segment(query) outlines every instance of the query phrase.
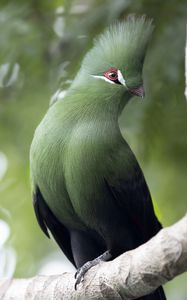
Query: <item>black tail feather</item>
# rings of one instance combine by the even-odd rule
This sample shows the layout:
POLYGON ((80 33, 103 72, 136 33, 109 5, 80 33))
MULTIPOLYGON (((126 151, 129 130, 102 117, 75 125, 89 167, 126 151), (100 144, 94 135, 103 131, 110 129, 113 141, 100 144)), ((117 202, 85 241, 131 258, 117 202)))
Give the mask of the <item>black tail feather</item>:
POLYGON ((63 252, 72 263, 75 267, 75 264, 73 256, 71 247, 71 243, 69 231, 56 217, 51 210, 45 201, 38 187, 37 188, 35 193, 33 196, 33 202, 34 208, 38 223, 45 234, 49 237, 50 237, 48 231, 49 230, 53 236, 59 246, 62 250, 63 252))

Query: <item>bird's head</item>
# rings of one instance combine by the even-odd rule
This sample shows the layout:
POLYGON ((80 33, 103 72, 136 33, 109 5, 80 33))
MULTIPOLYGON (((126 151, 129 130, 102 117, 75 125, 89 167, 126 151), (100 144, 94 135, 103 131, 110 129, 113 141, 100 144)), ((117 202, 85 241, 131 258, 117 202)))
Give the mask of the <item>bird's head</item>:
POLYGON ((130 17, 126 20, 111 26, 102 34, 95 41, 93 48, 88 52, 83 61, 82 66, 77 78, 77 81, 82 82, 85 87, 88 83, 94 85, 96 89, 98 86, 102 86, 102 94, 105 91, 116 93, 119 91, 122 95, 126 94, 127 98, 136 95, 142 97, 144 96, 144 92, 142 74, 143 65, 148 41, 153 29, 152 22, 144 17, 130 17))

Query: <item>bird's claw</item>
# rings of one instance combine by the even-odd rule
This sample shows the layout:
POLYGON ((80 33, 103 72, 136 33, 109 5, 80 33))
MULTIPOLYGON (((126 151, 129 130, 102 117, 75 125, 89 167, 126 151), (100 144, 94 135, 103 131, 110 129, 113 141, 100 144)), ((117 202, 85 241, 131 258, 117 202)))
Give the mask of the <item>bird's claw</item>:
POLYGON ((75 280, 76 279, 79 273, 81 268, 78 268, 75 274, 74 275, 75 280))
POLYGON ((80 268, 76 271, 76 272, 74 276, 76 280, 74 287, 76 291, 77 289, 77 287, 80 282, 84 280, 84 276, 87 271, 87 268, 84 268, 84 266, 80 268))
POLYGON ((84 265, 77 270, 74 276, 76 280, 74 287, 76 291, 77 289, 77 285, 84 280, 84 276, 89 269, 94 266, 98 264, 99 262, 104 261, 108 261, 112 256, 109 249, 107 251, 103 253, 103 254, 91 261, 86 262, 84 265))

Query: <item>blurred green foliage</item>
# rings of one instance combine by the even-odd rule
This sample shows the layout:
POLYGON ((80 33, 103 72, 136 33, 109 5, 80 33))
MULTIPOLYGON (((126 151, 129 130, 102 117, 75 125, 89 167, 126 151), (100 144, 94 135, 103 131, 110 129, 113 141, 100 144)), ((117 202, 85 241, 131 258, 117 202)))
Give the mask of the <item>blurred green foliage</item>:
MULTIPOLYGON (((8 243, 16 249, 17 255, 17 266, 15 275, 25 277, 30 276, 36 273, 43 257, 56 249, 56 245, 44 237, 36 222, 32 207, 29 174, 29 149, 34 131, 49 105, 50 96, 60 87, 66 89, 80 67, 82 57, 91 46, 94 37, 104 29, 107 25, 132 13, 139 15, 145 14, 154 19, 155 29, 150 45, 144 69, 146 96, 144 101, 134 98, 125 109, 120 119, 121 129, 136 155, 143 169, 155 203, 156 210, 164 225, 169 225, 184 215, 187 209, 187 141, 186 137, 187 127, 187 108, 184 96, 184 57, 187 4, 186 0, 172 0, 168 1, 154 0, 57 0, 51 1, 47 0, 9 1, 1 0, 0 7, 0 151, 5 154, 8 160, 8 168, 6 174, 0 182, 0 218, 5 219, 11 227, 11 237, 8 243), (8 214, 3 213, 7 210, 8 214)), ((179 277, 166 286, 168 299, 187 299, 187 291, 185 282, 187 274, 179 277)))

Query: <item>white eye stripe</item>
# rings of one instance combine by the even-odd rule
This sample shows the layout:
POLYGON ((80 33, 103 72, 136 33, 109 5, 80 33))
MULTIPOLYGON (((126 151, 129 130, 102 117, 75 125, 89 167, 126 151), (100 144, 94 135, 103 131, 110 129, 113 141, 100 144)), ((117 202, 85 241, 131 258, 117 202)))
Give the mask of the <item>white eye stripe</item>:
POLYGON ((90 75, 93 77, 97 79, 101 79, 105 81, 111 83, 109 84, 114 84, 116 83, 108 79, 104 76, 94 75, 90 75))
MULTIPOLYGON (((118 78, 117 78, 120 83, 127 88, 126 82, 120 70, 117 70, 117 72, 118 78)), ((109 79, 104 76, 100 75, 90 75, 93 77, 97 79, 101 79, 105 81, 110 83, 111 84, 115 84, 115 81, 113 81, 109 79)))
POLYGON ((118 72, 118 79, 120 83, 126 87, 127 87, 126 84, 126 82, 120 70, 116 71, 118 72))

